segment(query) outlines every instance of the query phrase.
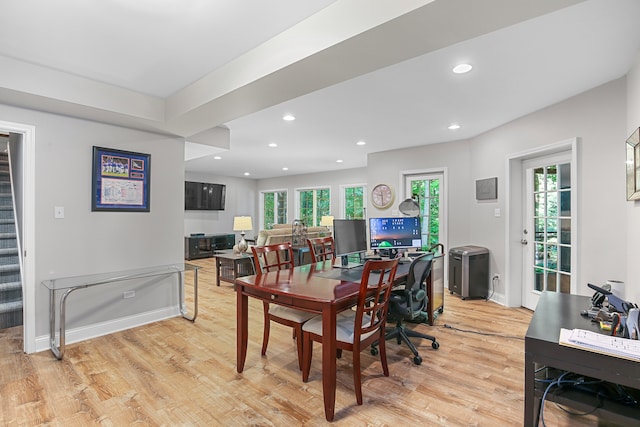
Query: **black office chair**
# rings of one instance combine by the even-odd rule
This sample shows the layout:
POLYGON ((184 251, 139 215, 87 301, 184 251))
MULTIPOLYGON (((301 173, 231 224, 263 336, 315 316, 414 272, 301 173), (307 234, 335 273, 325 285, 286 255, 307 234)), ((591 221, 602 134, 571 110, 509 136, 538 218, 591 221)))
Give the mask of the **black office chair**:
MULTIPOLYGON (((416 321, 419 317, 424 317, 428 299, 426 289, 426 281, 431 272, 434 253, 427 253, 414 259, 410 267, 404 289, 392 291, 387 320, 396 322, 396 327, 387 329, 385 340, 396 338, 398 344, 405 342, 414 355, 413 361, 417 365, 421 365, 422 359, 409 337, 413 337, 431 340, 433 349, 439 349, 439 344, 433 336, 406 329, 405 321, 416 321)), ((377 354, 377 342, 371 345, 371 351, 373 355, 377 354)))

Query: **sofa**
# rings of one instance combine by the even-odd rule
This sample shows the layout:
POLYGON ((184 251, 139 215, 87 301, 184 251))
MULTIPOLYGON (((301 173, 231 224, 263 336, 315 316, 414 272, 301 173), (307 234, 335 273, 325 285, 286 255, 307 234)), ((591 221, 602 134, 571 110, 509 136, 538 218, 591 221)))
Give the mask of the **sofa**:
MULTIPOLYGON (((274 224, 272 229, 268 230, 260 230, 256 240, 256 246, 268 245, 285 242, 293 242, 292 233, 292 224, 274 224)), ((329 235, 329 230, 325 227, 307 227, 307 238, 315 238, 329 235)))

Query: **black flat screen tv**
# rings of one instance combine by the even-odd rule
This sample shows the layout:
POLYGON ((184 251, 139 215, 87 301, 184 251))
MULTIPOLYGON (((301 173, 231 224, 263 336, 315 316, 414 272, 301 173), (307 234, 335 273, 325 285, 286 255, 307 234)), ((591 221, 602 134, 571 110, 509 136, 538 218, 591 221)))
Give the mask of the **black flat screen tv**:
POLYGON ((226 186, 222 184, 206 183, 185 181, 185 210, 224 210, 225 208, 226 186))

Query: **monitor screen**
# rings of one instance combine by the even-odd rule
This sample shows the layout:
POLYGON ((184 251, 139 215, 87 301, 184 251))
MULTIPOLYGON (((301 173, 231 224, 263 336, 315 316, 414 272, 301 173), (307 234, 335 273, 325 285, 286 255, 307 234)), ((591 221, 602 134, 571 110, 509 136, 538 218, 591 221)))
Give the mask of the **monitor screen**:
POLYGON ((387 218, 369 218, 370 243, 371 249, 390 249, 413 248, 421 248, 422 244, 421 239, 420 217, 391 217, 387 218))
POLYGON ((366 220, 354 220, 334 219, 333 223, 334 241, 336 256, 344 256, 368 251, 367 250, 366 225, 366 220))

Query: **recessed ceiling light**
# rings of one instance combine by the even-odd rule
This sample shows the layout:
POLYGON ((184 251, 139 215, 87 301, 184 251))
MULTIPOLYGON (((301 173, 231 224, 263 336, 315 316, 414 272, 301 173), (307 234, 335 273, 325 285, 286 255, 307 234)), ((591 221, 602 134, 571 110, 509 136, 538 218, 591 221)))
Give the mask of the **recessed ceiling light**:
POLYGON ((362 141, 358 141, 356 144, 356 145, 361 146, 366 145, 366 142, 361 140, 362 141))
POLYGON ((290 169, 287 167, 283 167, 282 169, 283 171, 287 171, 290 169))
POLYGON ((220 160, 223 158, 220 156, 214 156, 214 159, 216 160, 220 160))
POLYGON ((461 74, 469 72, 473 68, 470 64, 462 63, 464 64, 460 64, 454 67, 452 71, 457 74, 461 74))
POLYGON ((248 176, 251 174, 248 172, 244 172, 244 176, 248 176))
POLYGON ((277 143, 269 143, 268 146, 274 148, 272 147, 276 147, 278 146, 277 143))
POLYGON ((336 163, 343 163, 343 160, 342 159, 338 159, 337 161, 336 159, 336 163))
POLYGON ((449 125, 448 128, 450 130, 456 130, 460 128, 461 126, 458 124, 454 124, 456 123, 449 125))
POLYGON ((287 115, 283 116, 283 120, 287 121, 291 121, 295 120, 295 117, 294 116, 290 114, 285 114, 287 115))

